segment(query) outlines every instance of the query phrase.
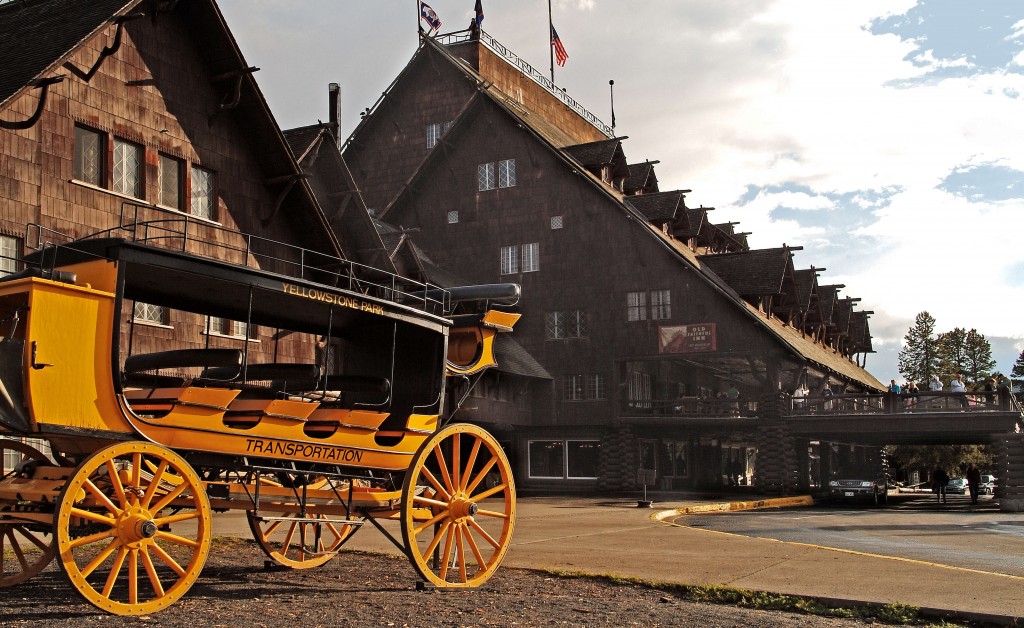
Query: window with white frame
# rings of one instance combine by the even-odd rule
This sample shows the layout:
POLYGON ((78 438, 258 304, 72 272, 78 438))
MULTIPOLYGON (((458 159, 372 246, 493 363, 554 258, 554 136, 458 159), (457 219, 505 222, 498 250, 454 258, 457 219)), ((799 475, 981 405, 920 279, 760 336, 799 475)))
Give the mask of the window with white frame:
POLYGON ((478 164, 478 191, 485 191, 495 189, 495 165, 492 161, 491 163, 478 164))
POLYGON ((134 321, 137 322, 159 325, 169 325, 169 312, 167 308, 160 306, 142 302, 135 302, 133 316, 134 321))
POLYGON ((590 401, 606 399, 606 380, 604 374, 570 374, 563 377, 563 401, 590 401))
POLYGON ((144 151, 143 146, 115 137, 114 141, 112 179, 112 189, 117 192, 137 198, 142 198, 143 193, 142 176, 144 157, 144 151))
POLYGON ((158 204, 166 207, 181 210, 182 171, 182 161, 161 153, 158 160, 158 186, 158 204))
POLYGON ((536 440, 528 442, 528 451, 529 465, 528 474, 529 478, 568 479, 595 479, 599 478, 600 460, 600 440, 536 440))
POLYGON ((666 320, 671 318, 671 291, 667 289, 662 290, 654 290, 650 292, 651 316, 651 320, 666 320))
POLYGON ((426 125, 426 147, 429 149, 434 147, 438 142, 440 138, 442 130, 442 124, 436 122, 434 123, 430 123, 426 125))
POLYGON ((212 171, 193 165, 191 169, 191 213, 196 216, 210 220, 215 220, 215 205, 214 176, 212 171))
POLYGON ((207 317, 206 330, 210 335, 214 335, 240 339, 255 338, 254 332, 254 328, 250 329, 245 322, 233 320, 221 317, 207 317))
POLYGON ((539 243, 527 243, 529 244, 505 246, 501 247, 500 260, 500 273, 503 275, 539 271, 539 243))
POLYGON ((503 275, 519 273, 519 245, 501 246, 500 263, 500 273, 503 275))
POLYGON ((0 235, 0 277, 8 275, 18 270, 22 247, 20 238, 4 235, 0 235))
POLYGON ((105 135, 97 131, 76 125, 73 154, 73 179, 102 187, 105 182, 104 172, 105 154, 104 146, 105 135))
POLYGON ((455 224, 459 223, 459 212, 456 210, 452 210, 447 212, 447 224, 455 224))
POLYGON ((516 183, 516 165, 514 159, 510 159, 506 160, 498 161, 498 186, 501 188, 515 187, 516 183))
POLYGON ((522 245, 522 272, 535 272, 539 270, 539 243, 530 243, 522 245))
POLYGON ((628 292, 626 295, 627 317, 627 321, 639 321, 646 320, 647 316, 646 301, 646 292, 628 292))
POLYGON ((587 315, 585 310, 577 309, 576 310, 547 312, 546 317, 546 337, 553 340, 560 339, 585 338, 588 336, 587 315))

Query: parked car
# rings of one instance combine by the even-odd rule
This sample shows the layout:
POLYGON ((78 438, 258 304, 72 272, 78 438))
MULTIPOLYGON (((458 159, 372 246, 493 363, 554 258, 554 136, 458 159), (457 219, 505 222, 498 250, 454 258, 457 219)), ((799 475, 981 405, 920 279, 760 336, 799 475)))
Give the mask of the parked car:
POLYGON ((829 483, 829 499, 840 501, 867 501, 874 504, 883 504, 887 502, 889 484, 886 475, 874 465, 848 465, 835 473, 829 483))
POLYGON ((968 490, 967 480, 960 478, 951 478, 948 483, 946 489, 947 494, 965 494, 968 490))
POLYGON ((994 495, 995 492, 996 480, 995 476, 983 474, 981 477, 981 481, 979 485, 979 494, 984 495, 994 495))

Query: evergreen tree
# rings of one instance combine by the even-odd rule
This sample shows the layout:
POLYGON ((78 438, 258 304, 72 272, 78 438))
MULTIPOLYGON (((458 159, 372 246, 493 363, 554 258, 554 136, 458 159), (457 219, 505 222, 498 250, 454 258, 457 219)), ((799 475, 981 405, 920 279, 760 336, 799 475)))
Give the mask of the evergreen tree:
POLYGON ((1023 350, 1012 368, 1011 373, 1009 378, 1011 382, 1011 389, 1012 391, 1014 381, 1018 382, 1024 380, 1024 350, 1023 350))
POLYGON ((926 310, 916 316, 914 325, 909 329, 904 339, 904 345, 901 349, 898 356, 898 366, 900 373, 904 375, 908 381, 913 381, 926 383, 935 374, 939 373, 939 346, 938 339, 934 336, 935 320, 926 310))
POLYGON ((966 340, 967 332, 962 328, 957 327, 952 330, 938 335, 938 340, 940 360, 939 367, 941 380, 947 382, 954 378, 956 374, 961 373, 966 375, 967 365, 967 349, 966 340))
POLYGON ((996 361, 992 358, 992 347, 983 334, 978 333, 976 329, 972 329, 966 333, 965 344, 965 354, 966 361, 964 373, 969 382, 979 387, 990 377, 996 366, 996 361))

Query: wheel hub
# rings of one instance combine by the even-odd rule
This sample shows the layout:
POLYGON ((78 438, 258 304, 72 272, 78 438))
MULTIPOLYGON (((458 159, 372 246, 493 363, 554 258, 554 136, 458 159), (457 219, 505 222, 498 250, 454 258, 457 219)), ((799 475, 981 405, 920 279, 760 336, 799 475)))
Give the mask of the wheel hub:
POLYGON ((117 533, 122 542, 129 547, 138 548, 140 543, 154 537, 158 531, 158 527, 149 512, 136 507, 123 512, 116 522, 117 533))
POLYGON ((472 517, 476 515, 479 509, 478 504, 462 496, 455 496, 450 503, 449 510, 453 519, 460 520, 472 517))

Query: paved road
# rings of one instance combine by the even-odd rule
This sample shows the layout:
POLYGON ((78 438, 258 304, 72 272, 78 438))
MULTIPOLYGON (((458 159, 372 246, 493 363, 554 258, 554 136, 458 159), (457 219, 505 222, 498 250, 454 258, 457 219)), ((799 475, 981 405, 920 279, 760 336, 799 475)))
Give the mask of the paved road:
POLYGON ((999 512, 990 497, 982 497, 978 508, 971 508, 968 496, 949 496, 947 504, 939 506, 933 496, 923 494, 911 496, 894 496, 888 508, 868 508, 840 505, 781 510, 751 511, 721 515, 686 515, 673 520, 682 526, 795 543, 803 543, 1017 576, 1024 576, 1024 520, 1017 514, 999 512))

